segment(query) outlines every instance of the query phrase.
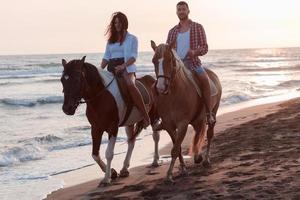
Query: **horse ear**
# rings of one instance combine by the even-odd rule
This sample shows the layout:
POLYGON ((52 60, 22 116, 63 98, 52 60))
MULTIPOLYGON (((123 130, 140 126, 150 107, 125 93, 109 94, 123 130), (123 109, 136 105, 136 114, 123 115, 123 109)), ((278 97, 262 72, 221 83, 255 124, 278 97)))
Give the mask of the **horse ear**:
POLYGON ((83 56, 81 60, 82 63, 86 62, 85 61, 86 56, 83 56))
POLYGON ((154 41, 152 39, 151 42, 151 46, 154 52, 155 51, 156 51, 157 46, 156 45, 154 41))
POLYGON ((62 59, 62 63, 63 67, 65 67, 67 63, 68 62, 64 59, 62 59))

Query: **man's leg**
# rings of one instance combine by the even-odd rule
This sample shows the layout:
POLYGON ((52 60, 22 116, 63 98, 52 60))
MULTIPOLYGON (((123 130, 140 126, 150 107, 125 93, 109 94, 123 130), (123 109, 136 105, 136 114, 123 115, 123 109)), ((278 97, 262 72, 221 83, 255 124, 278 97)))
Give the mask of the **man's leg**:
POLYGON ((199 80, 202 93, 204 101, 206 107, 207 121, 208 125, 211 126, 215 123, 215 118, 213 114, 212 113, 211 97, 211 93, 209 79, 207 74, 203 67, 199 66, 200 67, 195 68, 195 70, 198 80, 199 80))

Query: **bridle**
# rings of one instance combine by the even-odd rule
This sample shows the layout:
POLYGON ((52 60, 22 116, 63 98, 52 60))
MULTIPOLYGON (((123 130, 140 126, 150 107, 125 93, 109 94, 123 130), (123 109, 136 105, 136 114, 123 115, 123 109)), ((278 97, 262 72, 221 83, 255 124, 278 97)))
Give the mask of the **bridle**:
MULTIPOLYGON (((89 98, 85 97, 84 99, 85 94, 88 92, 89 88, 88 82, 87 81, 86 76, 83 70, 76 70, 74 71, 80 74, 80 94, 76 97, 75 98, 77 99, 75 105, 76 107, 81 104, 88 103, 93 101, 97 98, 102 95, 105 90, 111 85, 115 78, 114 76, 113 79, 101 90, 95 95, 93 97, 89 98), (85 100, 82 100, 83 99, 85 100)), ((71 94, 68 94, 63 91, 65 95, 67 95, 71 96, 71 94)))
POLYGON ((175 78, 177 74, 177 73, 181 68, 180 64, 179 66, 175 68, 174 66, 176 66, 176 59, 171 50, 172 57, 171 55, 171 66, 170 66, 172 70, 170 76, 166 75, 156 75, 157 79, 155 83, 155 87, 156 89, 157 82, 159 78, 163 78, 168 79, 166 80, 170 83, 168 85, 164 84, 166 85, 166 89, 165 90, 162 94, 166 95, 167 93, 168 95, 171 85, 172 85, 175 78))

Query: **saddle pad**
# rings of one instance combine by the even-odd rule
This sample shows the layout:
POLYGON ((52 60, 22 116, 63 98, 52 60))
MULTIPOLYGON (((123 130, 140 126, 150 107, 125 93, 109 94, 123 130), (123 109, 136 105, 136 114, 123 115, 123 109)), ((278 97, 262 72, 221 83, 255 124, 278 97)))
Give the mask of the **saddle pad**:
MULTIPOLYGON (((114 77, 114 75, 110 72, 102 69, 98 69, 99 73, 102 78, 106 87, 108 84, 107 90, 111 93, 114 98, 117 105, 118 112, 119 118, 119 126, 124 119, 126 114, 127 106, 124 101, 123 99, 117 83, 117 81, 114 77)), ((142 120, 143 119, 142 115, 136 107, 134 106, 130 115, 126 121, 123 125, 124 126, 131 125, 138 121, 142 120)), ((142 94, 145 93, 141 91, 142 94)), ((149 93, 148 95, 148 100, 149 98, 149 93)))
MULTIPOLYGON (((195 88, 199 96, 202 97, 202 93, 200 88, 198 84, 197 85, 196 77, 193 76, 195 76, 190 70, 186 68, 184 64, 177 54, 175 50, 172 50, 174 56, 175 56, 177 64, 182 66, 182 70, 188 78, 191 81, 195 88)), ((216 87, 213 81, 212 81, 208 76, 210 85, 211 92, 211 96, 214 96, 218 94, 217 88, 216 87)))
MULTIPOLYGON (((194 73, 191 73, 188 69, 184 68, 184 72, 185 71, 188 78, 193 84, 199 96, 202 97, 202 93, 200 88, 198 84, 197 83, 195 75, 192 74, 194 73)), ((215 83, 208 77, 209 78, 209 82, 210 86, 211 94, 212 97, 218 94, 218 93, 215 83)))
POLYGON ((150 103, 150 97, 149 93, 143 84, 138 80, 136 80, 136 85, 140 92, 143 98, 145 105, 149 105, 150 103))

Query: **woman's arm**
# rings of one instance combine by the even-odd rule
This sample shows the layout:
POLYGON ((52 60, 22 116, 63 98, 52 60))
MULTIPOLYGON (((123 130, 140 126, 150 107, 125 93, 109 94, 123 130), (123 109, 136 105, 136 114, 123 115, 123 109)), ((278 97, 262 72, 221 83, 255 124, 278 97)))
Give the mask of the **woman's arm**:
POLYGON ((108 60, 104 59, 102 59, 101 65, 100 65, 103 70, 108 64, 108 60))
POLYGON ((133 64, 134 64, 137 58, 138 54, 138 41, 136 37, 133 37, 132 44, 131 42, 130 55, 129 53, 130 57, 124 64, 123 62, 123 64, 116 67, 116 72, 120 71, 133 64))
POLYGON ((111 57, 110 48, 109 50, 109 45, 107 42, 104 55, 100 66, 101 66, 102 70, 103 69, 108 65, 109 60, 111 57))
POLYGON ((135 63, 134 62, 137 60, 133 57, 132 57, 128 59, 127 62, 124 63, 120 65, 115 68, 117 74, 120 70, 121 71, 124 70, 126 67, 131 65, 135 63))

